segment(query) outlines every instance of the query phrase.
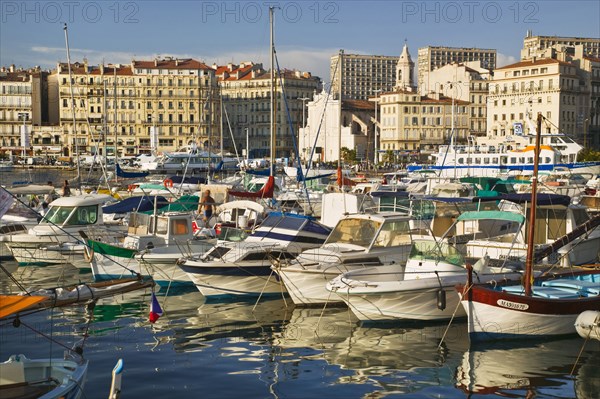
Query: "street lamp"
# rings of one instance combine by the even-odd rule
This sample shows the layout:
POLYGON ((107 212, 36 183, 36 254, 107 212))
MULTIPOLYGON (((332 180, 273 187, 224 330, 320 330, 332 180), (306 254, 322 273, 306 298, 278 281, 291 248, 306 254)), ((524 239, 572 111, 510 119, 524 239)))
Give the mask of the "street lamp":
POLYGON ((298 100, 302 101, 302 118, 303 138, 303 153, 304 161, 306 161, 307 144, 306 137, 305 115, 305 102, 311 98, 304 97, 300 97, 302 98, 298 98, 298 100))

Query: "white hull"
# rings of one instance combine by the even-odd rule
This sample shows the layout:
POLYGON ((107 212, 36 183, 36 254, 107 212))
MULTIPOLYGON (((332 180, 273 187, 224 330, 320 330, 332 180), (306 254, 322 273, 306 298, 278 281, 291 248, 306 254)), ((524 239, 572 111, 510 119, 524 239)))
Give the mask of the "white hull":
POLYGON ((359 320, 364 321, 415 320, 446 320, 451 318, 453 314, 457 317, 464 317, 467 313, 459 306, 459 299, 456 295, 454 287, 444 287, 443 291, 446 299, 446 304, 443 310, 437 307, 440 288, 436 287, 420 290, 414 290, 380 294, 371 294, 344 296, 344 292, 338 291, 339 297, 345 301, 359 320))
POLYGON ((206 297, 215 297, 235 295, 252 296, 282 294, 286 292, 285 286, 283 284, 275 273, 265 273, 265 270, 269 269, 270 264, 261 265, 255 268, 251 266, 223 265, 218 266, 214 264, 206 267, 205 271, 203 266, 194 266, 189 260, 183 267, 189 277, 201 293, 206 297))
POLYGON ((527 312, 520 312, 514 309, 488 305, 488 304, 463 300, 461 302, 469 317, 468 324, 468 330, 471 340, 477 341, 481 338, 508 337, 513 336, 517 337, 537 336, 542 337, 556 335, 565 335, 574 333, 574 324, 578 314, 566 314, 562 315, 552 314, 543 314, 527 312))
POLYGON ((140 266, 137 260, 133 258, 125 258, 108 255, 98 254, 94 254, 93 259, 90 263, 95 280, 104 280, 122 278, 127 278, 131 277, 133 273, 148 274, 141 270, 140 266))
POLYGON ((59 252, 47 249, 47 248, 35 246, 30 246, 17 243, 6 243, 16 261, 22 265, 47 265, 68 263, 63 256, 59 252))
POLYGON ((324 270, 304 269, 297 266, 288 267, 284 266, 276 269, 277 273, 283 282, 295 305, 314 305, 338 303, 344 302, 339 296, 331 293, 326 287, 327 283, 332 279, 343 273, 366 268, 361 265, 336 265, 324 270))

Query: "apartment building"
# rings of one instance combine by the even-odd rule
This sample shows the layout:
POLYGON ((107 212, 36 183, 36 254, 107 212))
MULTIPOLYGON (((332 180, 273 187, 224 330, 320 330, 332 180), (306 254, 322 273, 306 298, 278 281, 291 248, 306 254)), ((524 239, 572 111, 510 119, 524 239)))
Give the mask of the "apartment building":
POLYGON ((22 142, 22 130, 25 129, 29 141, 32 125, 33 117, 32 90, 33 92, 31 71, 16 70, 14 66, 8 69, 4 68, 0 71, 0 144, 3 150, 14 151, 21 151, 26 143, 22 142))
POLYGON ((527 122, 527 113, 534 116, 540 111, 549 121, 543 125, 543 131, 549 133, 564 133, 577 137, 579 128, 578 121, 582 122, 589 118, 590 102, 590 88, 581 77, 577 66, 569 62, 550 58, 542 59, 535 59, 522 61, 497 69, 489 86, 487 123, 490 134, 494 136, 507 136, 515 134, 515 125, 518 133, 522 124, 525 134, 533 134, 527 122))
POLYGON ((396 156, 403 156, 417 152, 425 153, 435 151, 439 145, 449 142, 453 135, 456 143, 466 142, 469 134, 469 118, 470 102, 444 96, 438 93, 433 93, 427 96, 421 96, 416 91, 400 90, 392 92, 382 93, 380 97, 380 152, 391 152, 396 156))
POLYGON ((600 38, 563 37, 557 36, 534 36, 531 30, 528 30, 523 42, 523 47, 521 51, 521 61, 530 60, 534 58, 556 58, 552 55, 558 52, 563 52, 574 49, 577 46, 581 46, 585 56, 595 58, 600 58, 600 38))
POLYGON ((465 48, 438 46, 426 46, 418 49, 418 86, 421 92, 430 92, 435 91, 434 82, 430 78, 430 72, 442 67, 448 64, 455 63, 461 64, 476 61, 479 63, 479 67, 491 70, 496 69, 497 52, 493 49, 465 48))
POLYGON ((215 132, 219 131, 218 87, 213 69, 201 62, 191 59, 164 58, 148 61, 134 60, 128 65, 108 65, 90 66, 87 62, 71 64, 71 73, 73 77, 72 92, 69 83, 69 65, 59 63, 53 77, 58 86, 60 114, 60 121, 70 153, 75 151, 103 153, 104 146, 109 155, 116 151, 119 156, 151 151, 150 134, 152 128, 158 131, 158 151, 173 151, 194 142, 204 149, 213 148, 217 148, 219 140, 215 132))
MULTIPOLYGON (((365 100, 379 92, 385 92, 393 90, 396 83, 396 72, 399 56, 366 55, 352 54, 343 54, 342 71, 342 97, 346 100, 365 100)), ((339 54, 330 57, 330 80, 332 83, 331 93, 336 95, 339 91, 338 80, 339 82, 339 69, 338 71, 339 54)))
MULTIPOLYGON (((256 158, 270 155, 271 141, 271 99, 270 95, 271 85, 270 72, 263 69, 262 65, 244 61, 238 65, 232 64, 222 66, 212 65, 218 79, 224 114, 223 116, 224 146, 228 151, 242 155, 242 149, 249 149, 249 158, 256 158)), ((307 72, 285 70, 276 75, 274 86, 275 96, 274 116, 275 120, 275 144, 277 157, 294 157, 297 144, 297 133, 306 117, 305 112, 306 101, 310 100, 315 92, 321 89, 320 79, 307 72)))
POLYGON ((491 77, 491 71, 487 69, 479 67, 479 61, 473 61, 460 64, 456 63, 452 63, 436 69, 429 73, 430 90, 428 91, 426 86, 420 87, 419 93, 423 96, 439 93, 448 97, 453 98, 470 103, 469 108, 469 133, 474 136, 485 136, 487 131, 487 106, 488 88, 491 77))

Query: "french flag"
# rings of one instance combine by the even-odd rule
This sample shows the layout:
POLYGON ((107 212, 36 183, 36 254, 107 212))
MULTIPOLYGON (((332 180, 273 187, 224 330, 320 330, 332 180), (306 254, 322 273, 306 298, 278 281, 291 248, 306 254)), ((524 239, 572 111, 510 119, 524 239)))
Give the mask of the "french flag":
POLYGON ((154 293, 155 292, 152 292, 151 297, 151 302, 150 306, 149 319, 150 323, 154 323, 163 315, 163 311, 154 293))

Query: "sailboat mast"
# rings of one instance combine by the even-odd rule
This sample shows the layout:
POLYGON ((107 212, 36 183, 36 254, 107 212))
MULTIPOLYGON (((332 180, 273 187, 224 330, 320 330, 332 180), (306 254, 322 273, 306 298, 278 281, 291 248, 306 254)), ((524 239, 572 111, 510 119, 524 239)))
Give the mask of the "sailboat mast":
POLYGON ((81 178, 79 156, 79 150, 77 134, 76 125, 75 102, 73 86, 73 82, 71 66, 70 51, 68 37, 68 30, 66 22, 64 25, 65 39, 66 43, 67 61, 69 77, 69 87, 71 99, 71 104, 73 120, 73 135, 75 143, 76 160, 77 176, 78 187, 81 191, 81 178))
POLYGON ((542 113, 538 113, 536 131, 536 138, 534 152, 534 162, 533 173, 531 181, 531 198, 530 215, 528 229, 526 266, 525 275, 525 295, 531 296, 532 292, 531 286, 533 273, 534 251, 534 238, 536 217, 537 195, 537 184, 540 150, 542 113))
MULTIPOLYGON (((108 136, 107 112, 107 100, 106 96, 107 92, 107 83, 106 79, 103 79, 103 143, 104 163, 104 167, 107 168, 108 164, 107 152, 107 148, 106 144, 108 136)), ((106 179, 106 174, 105 177, 106 179)))
POLYGON ((342 165, 342 153, 341 149, 342 141, 342 95, 343 61, 343 57, 344 51, 341 49, 339 52, 339 58, 338 65, 339 69, 338 74, 338 98, 339 102, 338 117, 338 161, 337 170, 338 180, 338 184, 340 188, 343 186, 342 165))
POLYGON ((117 128, 118 130, 117 123, 117 80, 116 67, 117 66, 113 65, 114 75, 114 163, 115 161, 114 172, 115 182, 119 181, 118 180, 117 169, 118 158, 117 160, 117 128))
POLYGON ((275 176, 275 104, 274 81, 274 53, 275 49, 274 44, 274 7, 269 7, 270 29, 270 98, 271 102, 270 117, 270 175, 275 176))

